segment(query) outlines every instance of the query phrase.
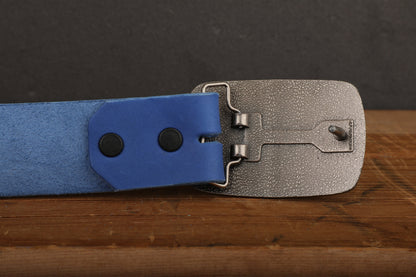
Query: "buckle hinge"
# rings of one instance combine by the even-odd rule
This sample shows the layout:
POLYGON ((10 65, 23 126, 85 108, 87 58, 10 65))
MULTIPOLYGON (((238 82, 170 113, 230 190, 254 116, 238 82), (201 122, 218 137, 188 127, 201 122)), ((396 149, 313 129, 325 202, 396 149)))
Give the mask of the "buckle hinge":
MULTIPOLYGON (((226 95, 227 107, 233 112, 233 116, 232 127, 241 129, 248 128, 248 114, 242 112, 238 109, 232 106, 231 101, 231 90, 229 84, 225 82, 219 82, 215 83, 209 83, 204 85, 201 92, 205 93, 208 87, 221 86, 226 86, 226 95)), ((238 164, 242 162, 242 160, 247 158, 247 144, 233 144, 231 147, 231 154, 232 160, 228 162, 225 168, 225 183, 210 183, 218 187, 224 188, 228 186, 229 181, 230 167, 238 164)), ((201 143, 205 143, 205 138, 201 138, 201 143)))

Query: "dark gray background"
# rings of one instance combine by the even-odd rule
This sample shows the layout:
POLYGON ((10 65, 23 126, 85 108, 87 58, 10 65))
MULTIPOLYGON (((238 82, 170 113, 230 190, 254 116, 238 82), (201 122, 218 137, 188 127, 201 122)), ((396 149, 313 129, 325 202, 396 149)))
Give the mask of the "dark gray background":
POLYGON ((0 1, 0 102, 47 101, 159 95, 190 92, 194 86, 204 81, 217 80, 285 78, 304 79, 327 79, 344 80, 352 83, 359 89, 366 109, 416 109, 415 79, 416 75, 416 1, 383 0, 261 1, 87 1, 83 0, 47 1, 0 1))

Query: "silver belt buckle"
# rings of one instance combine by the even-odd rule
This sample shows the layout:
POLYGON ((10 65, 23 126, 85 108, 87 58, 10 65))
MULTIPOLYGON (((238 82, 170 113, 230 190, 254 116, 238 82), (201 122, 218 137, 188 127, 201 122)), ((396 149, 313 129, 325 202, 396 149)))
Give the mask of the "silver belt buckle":
POLYGON ((348 83, 339 81, 307 80, 247 80, 243 81, 212 82, 198 85, 192 92, 218 92, 220 97, 220 113, 222 134, 215 138, 201 138, 201 143, 207 143, 211 140, 217 140, 223 144, 226 181, 222 184, 217 183, 198 186, 198 189, 209 192, 237 196, 260 197, 294 197, 324 195, 339 193, 352 189, 358 181, 363 163, 365 148, 365 119, 361 99, 355 87, 348 83))

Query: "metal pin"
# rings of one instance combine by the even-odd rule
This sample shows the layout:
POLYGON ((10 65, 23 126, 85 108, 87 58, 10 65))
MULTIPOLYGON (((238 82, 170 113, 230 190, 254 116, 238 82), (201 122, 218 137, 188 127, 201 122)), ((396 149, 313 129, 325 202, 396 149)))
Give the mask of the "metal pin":
POLYGON ((348 135, 346 131, 342 128, 337 126, 330 125, 328 129, 329 132, 335 135, 336 139, 340 141, 347 139, 348 135))

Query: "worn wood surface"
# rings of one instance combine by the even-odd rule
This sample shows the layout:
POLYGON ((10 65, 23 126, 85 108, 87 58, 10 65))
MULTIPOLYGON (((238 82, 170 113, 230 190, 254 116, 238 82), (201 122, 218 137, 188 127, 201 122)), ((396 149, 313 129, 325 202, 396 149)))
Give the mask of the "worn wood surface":
POLYGON ((99 276, 122 275, 228 275, 274 275, 278 273, 285 275, 367 275, 371 273, 382 275, 416 275, 416 111, 367 111, 367 144, 364 168, 358 184, 353 190, 339 195, 294 199, 261 199, 239 198, 206 194, 195 190, 190 187, 146 190, 126 193, 57 197, 40 197, 17 199, 0 199, 0 276, 18 276, 26 272, 30 275, 95 275, 99 276))

